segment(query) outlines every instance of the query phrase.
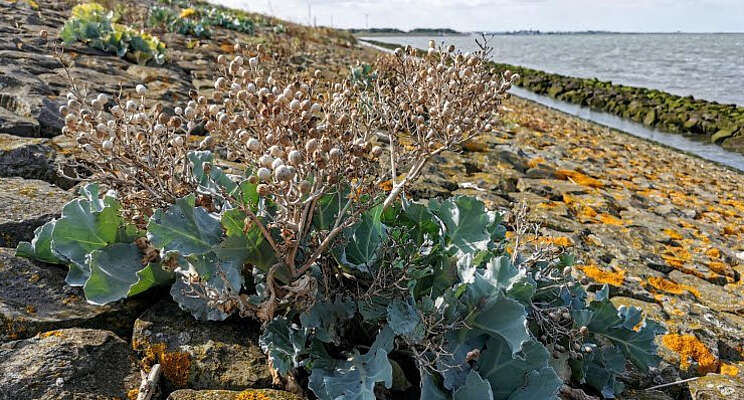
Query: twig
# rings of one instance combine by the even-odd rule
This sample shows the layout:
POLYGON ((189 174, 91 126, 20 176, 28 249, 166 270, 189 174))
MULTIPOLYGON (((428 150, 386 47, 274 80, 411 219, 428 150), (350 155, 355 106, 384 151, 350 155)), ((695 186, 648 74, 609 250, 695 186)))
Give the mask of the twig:
POLYGON ((694 381, 698 379, 700 379, 700 377, 692 377, 694 378, 690 378, 673 382, 668 383, 655 386, 645 389, 646 390, 654 390, 666 387, 672 386, 689 382, 694 381))
POLYGON ((155 364, 151 369, 149 374, 146 375, 143 370, 142 375, 142 381, 138 393, 137 400, 150 400, 154 393, 157 386, 158 381, 160 377, 161 369, 160 364, 155 364))

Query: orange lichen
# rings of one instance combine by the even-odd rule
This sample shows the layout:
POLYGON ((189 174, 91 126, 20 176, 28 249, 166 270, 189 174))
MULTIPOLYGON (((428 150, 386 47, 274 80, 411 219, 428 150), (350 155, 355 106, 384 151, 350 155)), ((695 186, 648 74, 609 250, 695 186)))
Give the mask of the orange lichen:
POLYGON ((598 216, 599 221, 603 223, 603 224, 610 225, 620 226, 624 225, 624 222, 620 219, 611 215, 607 214, 602 214, 598 216))
POLYGON ((664 346, 680 355, 680 369, 687 370, 691 364, 691 359, 698 363, 698 373, 702 375, 717 371, 719 367, 719 362, 706 346, 693 335, 666 334, 662 338, 662 342, 664 346))
POLYGON ((267 396, 263 393, 259 391, 253 390, 245 390, 237 395, 234 400, 271 400, 271 398, 267 396))
POLYGON ((560 247, 569 247, 573 246, 573 242, 571 238, 563 236, 557 237, 542 237, 539 239, 540 243, 547 244, 551 244, 560 247))
POLYGON ((603 187, 603 183, 596 179, 588 176, 579 172, 573 170, 559 169, 555 173, 559 179, 570 180, 579 185, 584 186, 590 187, 599 188, 603 187))
POLYGON ((63 335, 63 333, 61 331, 57 330, 51 330, 53 331, 44 332, 39 334, 39 337, 43 338, 56 337, 62 337, 63 335))
POLYGON ((145 352, 144 364, 149 365, 160 363, 164 378, 172 382, 175 387, 185 387, 188 382, 191 364, 191 360, 188 353, 178 352, 166 352, 166 344, 159 343, 146 347, 145 352))
POLYGON ((669 237, 674 240, 679 240, 683 239, 683 236, 679 234, 679 233, 672 229, 664 229, 663 232, 669 237))
POLYGON ((597 213, 592 207, 588 206, 584 206, 582 210, 580 211, 579 216, 580 216, 588 218, 593 218, 597 216, 597 213))
POLYGON ((528 160, 528 163, 527 163, 530 168, 534 168, 541 164, 545 162, 545 159, 541 157, 538 157, 528 160))
POLYGON ((678 295, 682 294, 686 291, 691 293, 697 297, 700 297, 700 292, 696 288, 686 285, 679 284, 670 280, 660 277, 649 277, 648 282, 651 286, 659 290, 669 293, 678 295))
POLYGON ((127 392, 127 398, 130 400, 137 400, 137 398, 139 394, 139 390, 137 388, 133 388, 135 389, 132 389, 127 392))
POLYGON ((739 230, 739 228, 735 226, 731 225, 726 225, 723 229, 724 236, 725 235, 737 235, 739 230))
POLYGON ((707 250, 706 250, 705 254, 709 257, 713 259, 719 259, 721 255, 720 250, 717 248, 711 248, 707 250))
POLYGON ((720 369, 720 373, 724 375, 727 375, 733 377, 737 377, 739 373, 739 369, 738 366, 731 364, 721 363, 720 369))
POLYGON ((620 286, 623 284, 625 277, 625 270, 619 270, 612 272, 603 270, 593 264, 588 265, 577 265, 576 268, 580 269, 587 276, 597 282, 603 284, 608 284, 614 286, 620 286))

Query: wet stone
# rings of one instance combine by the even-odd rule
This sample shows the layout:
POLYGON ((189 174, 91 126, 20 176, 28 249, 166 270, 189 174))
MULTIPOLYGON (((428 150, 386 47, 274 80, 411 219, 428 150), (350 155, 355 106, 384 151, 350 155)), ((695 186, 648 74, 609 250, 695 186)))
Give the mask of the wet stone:
POLYGON ((100 328, 111 330, 123 337, 129 337, 133 322, 146 306, 147 301, 143 296, 103 306, 95 306, 86 302, 81 288, 73 288, 65 283, 66 267, 32 262, 24 258, 14 257, 14 249, 0 248, 0 342, 31 337, 40 332, 73 327, 100 328))
POLYGON ((103 400, 126 399, 128 392, 138 387, 140 379, 139 369, 134 354, 127 343, 109 331, 76 328, 45 332, 32 338, 4 343, 0 347, 0 399, 27 400, 103 400))
POLYGON ((59 216, 63 206, 75 197, 73 193, 67 192, 46 182, 35 180, 28 180, 20 178, 0 178, 0 228, 0 247, 16 247, 19 241, 31 241, 35 229, 52 219, 59 216))
POLYGON ((259 326, 256 322, 246 319, 221 322, 198 322, 188 313, 183 311, 172 301, 164 300, 146 311, 135 323, 132 339, 133 348, 139 351, 147 363, 159 362, 163 369, 163 384, 166 391, 184 388, 238 390, 271 386, 271 380, 266 357, 258 346, 259 326))

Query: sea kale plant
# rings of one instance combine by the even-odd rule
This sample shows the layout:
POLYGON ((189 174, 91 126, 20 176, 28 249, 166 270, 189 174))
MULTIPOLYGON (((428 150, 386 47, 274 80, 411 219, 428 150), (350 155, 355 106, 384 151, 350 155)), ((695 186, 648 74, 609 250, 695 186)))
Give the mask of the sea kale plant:
POLYGON ((126 58, 140 64, 145 64, 152 60, 159 64, 163 63, 165 59, 165 45, 156 37, 116 22, 114 12, 107 10, 98 3, 86 3, 75 6, 72 10, 71 17, 66 22, 60 33, 60 37, 67 44, 82 42, 91 47, 126 58))
POLYGON ((659 325, 643 319, 638 309, 615 309, 605 287, 590 300, 571 275, 572 257, 549 249, 522 253, 523 245, 508 249, 501 217, 470 196, 412 202, 404 193, 435 157, 495 128, 500 103, 516 76, 487 68, 486 51, 464 54, 432 45, 427 55, 418 58, 412 48, 379 57, 374 73, 368 68, 336 82, 317 70, 314 74, 289 73, 264 49, 237 49, 235 58, 218 57, 212 98, 196 95, 168 116, 160 105, 147 105, 144 85, 132 99, 91 97, 74 87, 60 113, 65 117, 64 133, 78 143, 93 182, 82 188, 81 197, 64 206, 61 217, 39 228, 32 242, 19 244, 18 255, 69 266, 68 284, 82 287, 88 302, 104 305, 167 284, 174 300, 197 319, 222 320, 232 315, 256 319, 264 325, 259 344, 267 354, 277 385, 308 389, 321 400, 372 400, 390 390, 408 390, 423 399, 555 399, 565 379, 588 384, 609 399, 623 389, 618 379, 628 361, 644 371, 657 362, 654 341, 659 325))

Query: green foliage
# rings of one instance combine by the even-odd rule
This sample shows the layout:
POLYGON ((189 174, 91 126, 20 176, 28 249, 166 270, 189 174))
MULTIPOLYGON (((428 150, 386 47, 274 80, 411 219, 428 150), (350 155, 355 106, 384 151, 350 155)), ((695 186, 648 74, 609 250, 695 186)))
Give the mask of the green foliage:
POLYGON ((115 23, 115 14, 96 3, 85 3, 74 7, 70 18, 65 24, 61 31, 60 36, 66 44, 80 41, 91 47, 126 58, 140 64, 145 64, 152 60, 159 64, 165 62, 165 45, 158 38, 143 32, 139 32, 127 26, 115 23))
MULTIPOLYGON (((654 338, 661 330, 656 322, 644 321, 638 309, 616 309, 609 300, 607 287, 597 293, 589 304, 583 288, 563 272, 573 259, 568 255, 537 261, 505 253, 505 230, 498 215, 487 211, 480 201, 465 196, 425 203, 408 202, 385 209, 374 205, 350 223, 318 263, 313 264, 309 274, 320 283, 324 267, 338 272, 323 284, 311 286, 305 300, 282 308, 266 324, 259 343, 278 372, 284 376, 303 368, 309 376, 309 387, 320 400, 374 400, 376 389, 393 389, 393 359, 417 363, 420 374, 407 374, 408 381, 421 376, 420 399, 485 399, 502 400, 555 399, 562 383, 552 365, 565 359, 575 381, 593 388, 609 399, 624 389, 618 378, 625 370, 626 359, 642 370, 658 363, 654 338), (557 323, 553 314, 570 316, 557 323), (554 353, 565 353, 554 361, 554 353)), ((256 307, 268 297, 268 275, 286 284, 285 290, 294 290, 290 269, 278 262, 272 244, 281 233, 260 231, 247 217, 247 213, 268 222, 276 216, 280 207, 258 194, 255 184, 239 176, 226 175, 207 151, 187 154, 199 195, 210 195, 212 208, 197 206, 196 193, 180 199, 168 208, 155 210, 143 233, 121 219, 119 203, 111 192, 101 196, 96 185, 85 186, 81 197, 65 206, 61 218, 38 229, 33 242, 19 244, 17 255, 69 265, 68 283, 83 286, 88 301, 101 305, 144 292, 154 286, 170 282, 173 300, 201 320, 224 320, 238 309, 231 301, 242 293, 244 300, 256 307), (143 252, 134 239, 146 237, 162 259, 143 265, 143 252)), ((320 199, 312 217, 312 230, 327 231, 347 216, 343 205, 350 199, 348 191, 343 188, 320 199)), ((298 261, 308 257, 301 248, 298 261)))
MULTIPOLYGON (((184 35, 203 39, 207 39, 211 37, 211 33, 208 22, 197 18, 192 18, 186 13, 178 14, 169 7, 151 6, 147 20, 147 26, 160 29, 173 33, 178 33, 184 35)), ((186 9, 192 11, 194 9, 186 9)))

